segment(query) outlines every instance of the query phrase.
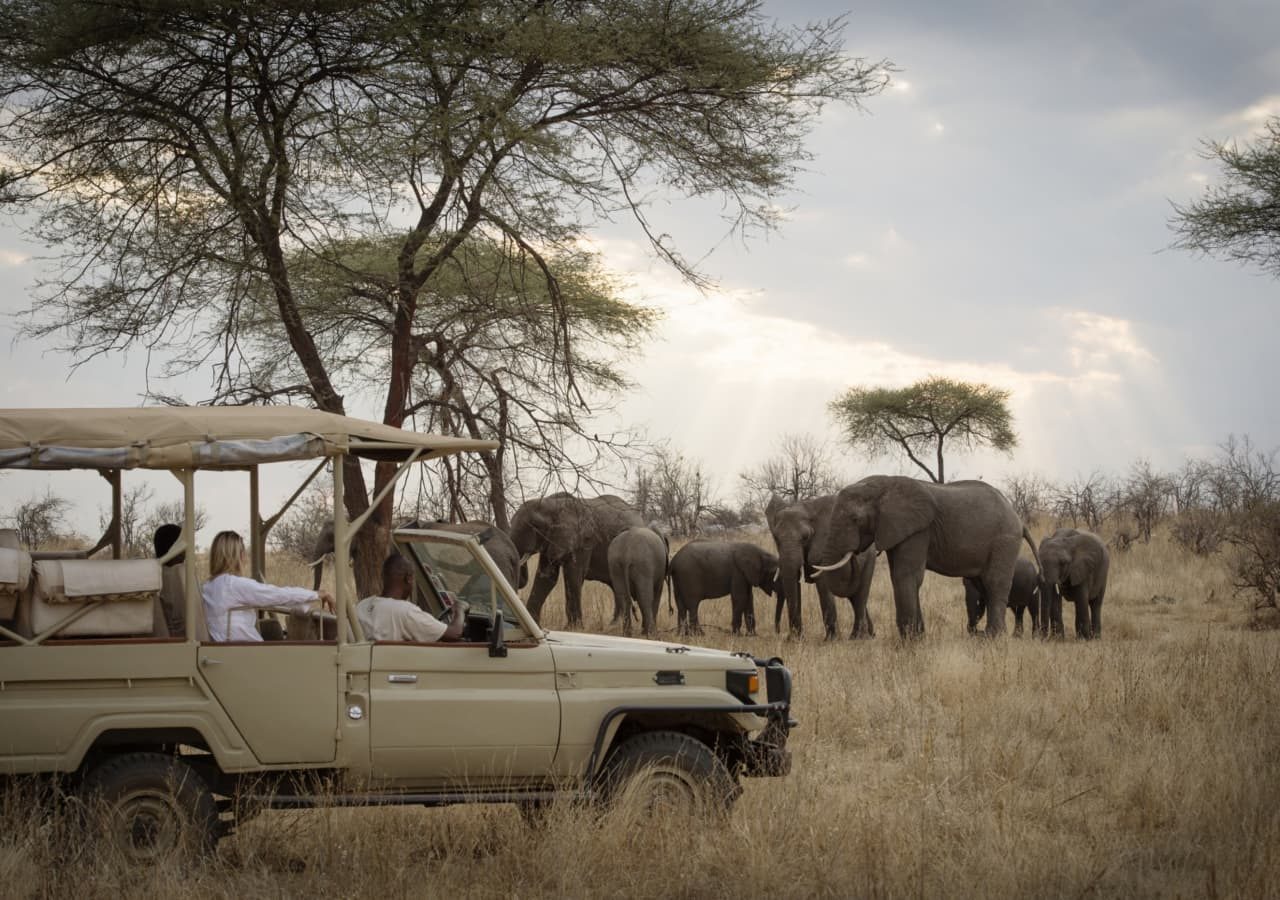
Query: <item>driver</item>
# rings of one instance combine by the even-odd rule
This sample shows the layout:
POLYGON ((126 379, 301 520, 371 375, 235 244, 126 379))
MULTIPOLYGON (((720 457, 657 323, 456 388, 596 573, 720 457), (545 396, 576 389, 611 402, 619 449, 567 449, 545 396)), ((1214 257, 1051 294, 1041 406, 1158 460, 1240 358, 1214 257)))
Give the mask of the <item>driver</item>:
POLYGON ((367 639, 379 641, 417 642, 456 641, 461 638, 466 616, 445 596, 442 601, 451 612, 448 626, 409 600, 412 595, 414 580, 413 568, 409 561, 397 553, 391 553, 382 566, 382 595, 366 597, 357 604, 356 612, 367 639))

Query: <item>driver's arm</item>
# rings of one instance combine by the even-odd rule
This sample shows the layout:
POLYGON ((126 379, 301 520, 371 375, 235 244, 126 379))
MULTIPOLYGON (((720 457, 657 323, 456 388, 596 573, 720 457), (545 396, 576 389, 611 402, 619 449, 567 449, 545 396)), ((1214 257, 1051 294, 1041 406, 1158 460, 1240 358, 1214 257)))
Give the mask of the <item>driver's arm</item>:
POLYGON ((449 596, 440 598, 450 612, 450 620, 445 631, 440 637, 441 641, 450 642, 459 641, 462 637, 465 626, 466 611, 464 605, 458 603, 449 596))

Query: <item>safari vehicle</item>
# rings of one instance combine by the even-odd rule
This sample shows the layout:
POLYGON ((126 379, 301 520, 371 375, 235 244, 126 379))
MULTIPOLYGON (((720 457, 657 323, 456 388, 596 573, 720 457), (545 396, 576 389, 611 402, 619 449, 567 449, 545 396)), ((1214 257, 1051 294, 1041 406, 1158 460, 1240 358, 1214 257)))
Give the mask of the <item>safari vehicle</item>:
POLYGON ((430 644, 369 641, 357 616, 348 549, 368 514, 350 522, 335 499, 336 614, 259 619, 264 642, 209 642, 193 540, 198 485, 208 470, 248 472, 250 557, 254 577, 265 579, 265 541, 271 528, 312 479, 329 469, 335 498, 343 498, 344 457, 396 462, 398 480, 419 461, 494 444, 418 433, 310 409, 198 408, 0 410, 0 469, 97 470, 110 483, 115 518, 95 550, 73 555, 0 548, 0 781, 46 780, 98 817, 106 840, 136 862, 215 842, 248 810, 321 805, 441 805, 472 802, 515 803, 530 809, 564 796, 606 800, 625 785, 654 802, 727 807, 739 793, 737 778, 788 773, 791 675, 780 661, 668 643, 541 629, 485 551, 483 537, 417 529, 394 532, 393 544, 416 571, 416 602, 443 619, 450 605, 467 615, 463 642, 430 644), (119 525, 124 472, 136 469, 168 470, 181 484, 185 510, 179 542, 161 559, 123 559, 119 525), (316 467, 279 512, 264 518, 259 510, 261 465, 313 459, 316 467), (169 635, 157 610, 157 598, 175 574, 185 629, 169 635), (109 548, 111 559, 68 558, 109 548))

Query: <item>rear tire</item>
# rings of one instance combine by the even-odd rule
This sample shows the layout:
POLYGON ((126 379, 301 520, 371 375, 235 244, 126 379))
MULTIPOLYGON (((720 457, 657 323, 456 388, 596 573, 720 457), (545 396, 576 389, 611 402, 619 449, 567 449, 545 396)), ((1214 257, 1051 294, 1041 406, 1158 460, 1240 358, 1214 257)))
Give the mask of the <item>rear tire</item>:
POLYGON ((208 785, 196 771, 179 758, 160 753, 138 752, 111 757, 91 769, 84 778, 80 791, 90 832, 89 837, 109 852, 134 865, 151 865, 171 856, 192 856, 211 852, 219 835, 217 806, 208 785))
POLYGON ((600 783, 606 802, 637 802, 649 814, 722 814, 728 811, 741 793, 741 788, 723 761, 702 741, 683 733, 666 731, 638 733, 622 742, 608 758, 601 775, 600 783))

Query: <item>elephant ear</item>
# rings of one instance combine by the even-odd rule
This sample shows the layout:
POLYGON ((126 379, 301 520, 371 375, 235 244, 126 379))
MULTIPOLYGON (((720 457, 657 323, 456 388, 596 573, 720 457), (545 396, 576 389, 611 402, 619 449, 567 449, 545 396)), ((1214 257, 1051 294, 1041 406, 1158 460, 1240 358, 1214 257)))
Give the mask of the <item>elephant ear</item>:
POLYGON ((758 585, 763 578, 762 563, 762 556, 752 545, 746 544, 734 545, 732 553, 735 566, 749 584, 758 585))
POLYGON ((935 519, 938 511, 935 501, 924 485, 913 479, 903 477, 892 480, 883 491, 878 502, 878 514, 874 541, 878 550, 887 550, 928 527, 935 519))
POLYGON ((1088 545, 1078 538, 1072 544, 1070 561, 1066 570, 1069 583, 1074 586, 1087 583, 1092 567, 1088 545))

